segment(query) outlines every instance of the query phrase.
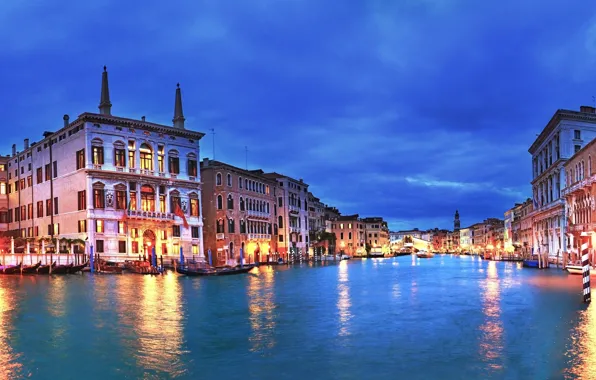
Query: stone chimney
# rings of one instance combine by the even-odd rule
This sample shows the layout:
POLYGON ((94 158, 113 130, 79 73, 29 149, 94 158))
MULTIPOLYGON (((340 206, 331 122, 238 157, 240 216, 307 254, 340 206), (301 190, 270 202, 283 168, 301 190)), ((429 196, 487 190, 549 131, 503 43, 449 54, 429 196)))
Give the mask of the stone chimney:
POLYGON ((595 108, 591 106, 580 106, 580 112, 585 113, 595 114, 596 112, 596 108, 595 108))
POLYGON ((146 121, 146 117, 144 116, 142 116, 141 119, 144 123, 146 121))
POLYGON ((16 156, 16 144, 13 144, 12 147, 12 155, 13 157, 16 156))
POLYGON ((208 167, 209 165, 209 158, 205 157, 203 160, 203 165, 204 167, 208 167))
POLYGON ((66 113, 63 117, 63 121, 64 127, 67 127, 69 124, 69 115, 67 114, 66 113))
POLYGON ((24 140, 24 150, 30 149, 29 148, 29 139, 27 138, 25 139, 24 140))

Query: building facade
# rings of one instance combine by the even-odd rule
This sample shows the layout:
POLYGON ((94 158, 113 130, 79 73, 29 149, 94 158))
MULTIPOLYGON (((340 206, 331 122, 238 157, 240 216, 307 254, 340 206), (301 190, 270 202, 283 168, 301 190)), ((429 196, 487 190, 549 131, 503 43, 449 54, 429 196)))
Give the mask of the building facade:
POLYGON ((321 231, 325 230, 325 211, 326 205, 320 201, 320 199, 316 197, 310 192, 308 192, 308 221, 309 233, 311 236, 321 231))
POLYGON ((471 228, 467 227, 466 228, 462 228, 459 230, 460 238, 460 249, 465 252, 468 252, 472 250, 472 232, 471 228))
POLYGON ((351 256, 361 256, 365 254, 366 232, 364 222, 360 219, 358 214, 352 215, 340 216, 334 220, 330 221, 331 225, 331 232, 336 236, 336 246, 339 251, 351 256))
POLYGON ((366 236, 366 240, 371 247, 373 251, 381 251, 385 246, 388 251, 389 245, 389 231, 387 222, 384 221, 382 217, 368 217, 361 220, 365 224, 366 236))
POLYGON ((72 248, 81 253, 86 248, 104 256, 121 257, 147 255, 154 249, 158 255, 179 255, 180 249, 187 255, 203 256, 200 173, 197 164, 200 156, 199 141, 205 134, 185 129, 180 87, 176 88, 173 127, 150 122, 112 116, 107 73, 104 67, 99 113, 84 113, 71 123, 65 114, 62 128, 55 132, 46 132, 40 142, 30 144, 27 138, 20 153, 13 145, 13 153, 7 164, 8 220, 7 229, 32 242, 30 249, 42 252, 70 249, 68 242, 75 239, 78 243, 72 248))
POLYGON ((596 215, 596 172, 593 168, 592 160, 596 158, 596 140, 593 140, 573 155, 564 165, 564 170, 566 174, 566 178, 565 187, 562 192, 565 201, 565 214, 567 217, 567 225, 566 234, 568 238, 568 245, 565 251, 579 253, 581 242, 580 237, 583 232, 590 233, 591 239, 592 247, 596 246, 596 239, 594 235, 596 215))
POLYGON ((566 110, 558 109, 554 115, 531 146, 529 152, 532 156, 532 181, 534 209, 532 214, 533 224, 533 234, 532 247, 535 253, 548 254, 552 259, 565 250, 567 245, 567 238, 565 234, 566 221, 565 212, 565 203, 562 195, 562 191, 567 181, 565 174, 564 163, 590 141, 596 137, 596 109, 592 107, 582 106, 579 111, 566 110))
POLYGON ((263 173, 264 177, 276 182, 277 194, 276 192, 278 219, 278 250, 280 254, 290 260, 294 260, 308 255, 309 240, 308 209, 308 185, 302 179, 298 180, 292 178, 278 173, 263 173))
MULTIPOLYGON (((203 183, 202 201, 204 220, 204 239, 206 249, 211 252, 214 265, 236 265, 240 261, 241 249, 244 261, 248 263, 263 262, 277 259, 278 209, 276 202, 277 189, 275 181, 264 176, 261 170, 246 170, 218 161, 210 160, 206 158, 201 163, 201 176, 203 183)), ((285 254, 281 258, 286 259, 285 254)))

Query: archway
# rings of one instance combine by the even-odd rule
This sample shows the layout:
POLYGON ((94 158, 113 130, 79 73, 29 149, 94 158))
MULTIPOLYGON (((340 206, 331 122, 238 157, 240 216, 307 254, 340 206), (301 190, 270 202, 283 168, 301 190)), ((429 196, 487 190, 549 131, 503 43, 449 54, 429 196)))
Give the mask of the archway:
POLYGON ((143 234, 143 241, 144 253, 147 258, 149 258, 152 252, 152 248, 154 248, 156 243, 156 237, 155 233, 151 230, 145 230, 143 234))

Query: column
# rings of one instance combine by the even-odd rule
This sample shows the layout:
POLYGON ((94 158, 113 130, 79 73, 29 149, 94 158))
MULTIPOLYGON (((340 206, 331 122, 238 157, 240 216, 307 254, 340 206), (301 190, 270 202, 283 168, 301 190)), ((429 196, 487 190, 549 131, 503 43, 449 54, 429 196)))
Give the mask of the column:
POLYGON ((156 212, 160 212, 160 187, 159 185, 155 185, 154 197, 155 197, 154 211, 156 212))

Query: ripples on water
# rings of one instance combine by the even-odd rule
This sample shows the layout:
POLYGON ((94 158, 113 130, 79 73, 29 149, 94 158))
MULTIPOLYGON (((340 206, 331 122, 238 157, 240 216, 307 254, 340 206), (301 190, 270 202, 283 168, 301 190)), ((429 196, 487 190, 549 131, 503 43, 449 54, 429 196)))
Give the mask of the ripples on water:
POLYGON ((187 278, 172 274, 157 277, 129 275, 113 276, 0 277, 0 379, 32 378, 146 378, 198 378, 205 379, 250 378, 416 379, 507 378, 596 378, 596 306, 586 307, 581 304, 581 276, 568 276, 560 271, 523 269, 516 263, 485 262, 477 258, 439 255, 432 259, 403 258, 363 260, 302 267, 262 267, 247 275, 216 278, 187 278))

